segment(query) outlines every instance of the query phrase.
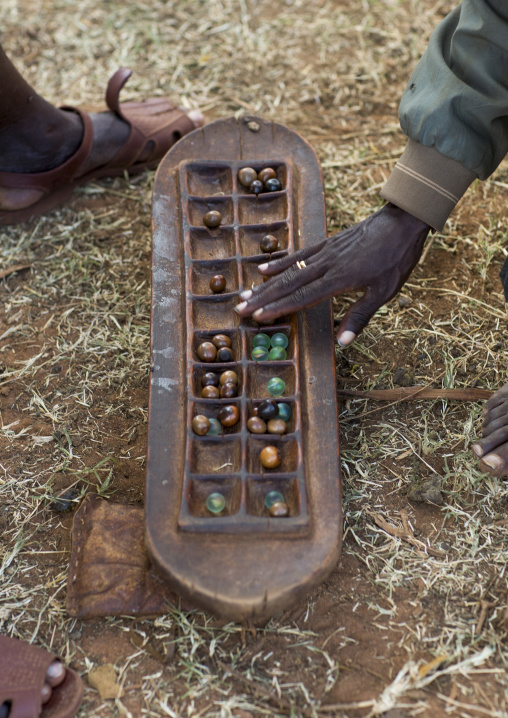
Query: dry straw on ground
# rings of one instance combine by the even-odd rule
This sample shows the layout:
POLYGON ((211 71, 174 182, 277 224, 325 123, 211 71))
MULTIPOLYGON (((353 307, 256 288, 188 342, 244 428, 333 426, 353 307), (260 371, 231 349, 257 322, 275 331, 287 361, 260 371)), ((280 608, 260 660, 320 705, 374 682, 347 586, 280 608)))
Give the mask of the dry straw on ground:
MULTIPOLYGON (((507 716, 506 633, 507 490, 503 481, 482 476, 471 456, 471 442, 481 427, 480 404, 429 400, 386 406, 366 400, 341 400, 345 541, 340 566, 304 605, 274 618, 253 637, 203 614, 175 610, 156 620, 114 619, 80 622, 66 616, 64 596, 72 514, 54 512, 53 497, 73 485, 79 497, 93 485, 104 496, 134 503, 142 502, 147 410, 149 343, 150 200, 153 175, 105 181, 82 188, 66 206, 33 223, 2 230, 0 245, 0 532, 0 630, 55 650, 85 675, 101 665, 113 664, 123 697, 104 701, 89 687, 79 716, 331 716, 507 716), (409 497, 431 478, 442 491, 442 504, 418 503, 409 497)), ((201 106, 211 118, 255 112, 300 131, 315 146, 324 170, 330 233, 361 220, 381 204, 377 194, 404 143, 395 115, 399 97, 432 29, 455 3, 430 0, 252 2, 248 0, 175 1, 3 0, 0 10, 3 45, 30 82, 51 101, 101 107, 106 78, 121 64, 135 68, 125 96, 170 93, 187 107, 201 106)), ((497 387, 504 382, 507 364, 506 312, 497 274, 506 254, 508 169, 504 163, 489 181, 474 185, 403 290, 409 302, 394 300, 378 314, 353 348, 336 352, 340 386, 365 390, 391 387, 397 366, 409 368, 417 382, 436 388, 497 387)), ((337 318, 356 297, 335 300, 337 318)))

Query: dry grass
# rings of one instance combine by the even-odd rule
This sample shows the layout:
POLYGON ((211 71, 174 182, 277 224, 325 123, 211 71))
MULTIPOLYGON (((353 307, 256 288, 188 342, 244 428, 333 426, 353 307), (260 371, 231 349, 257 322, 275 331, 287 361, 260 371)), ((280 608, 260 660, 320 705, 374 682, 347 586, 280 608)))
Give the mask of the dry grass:
MULTIPOLYGON (((0 341, 0 531, 0 631, 52 648, 84 674, 104 662, 114 663, 125 696, 101 703, 95 690, 87 689, 80 716, 252 716, 378 715, 395 708, 404 716, 504 716, 508 714, 505 631, 508 491, 503 482, 480 474, 469 448, 481 425, 480 406, 433 401, 391 406, 348 400, 341 407, 346 536, 340 569, 299 608, 274 618, 243 646, 238 625, 222 625, 204 614, 176 611, 156 620, 113 619, 80 623, 66 616, 64 597, 71 517, 51 510, 53 496, 72 484, 81 496, 90 486, 133 503, 142 502, 148 384, 151 175, 106 181, 81 189, 64 208, 30 224, 1 231, 0 269, 26 263, 32 270, 1 280, 0 341), (408 501, 408 491, 434 476, 441 482, 444 503, 436 506, 408 501), (435 556, 380 527, 373 518, 380 515, 394 529, 403 527, 404 514, 416 538, 435 550, 435 556), (354 674, 365 680, 365 688, 341 689, 354 674)), ((3 46, 39 92, 52 101, 100 107, 106 78, 120 65, 135 68, 126 96, 170 93, 188 107, 201 106, 213 117, 252 112, 282 121, 313 142, 324 168, 330 233, 364 218, 380 205, 377 194, 403 144, 395 113, 402 89, 434 26, 455 3, 430 0, 251 2, 247 0, 176 1, 3 0, 0 10, 3 46)), ((340 379, 350 388, 390 387, 396 366, 410 366, 417 382, 437 387, 481 386, 495 388, 504 382, 508 361, 505 306, 496 275, 506 254, 508 168, 503 164, 490 181, 473 186, 406 286, 407 307, 394 300, 378 314, 354 348, 336 354, 340 379)), ((354 298, 336 300, 337 317, 354 298)))

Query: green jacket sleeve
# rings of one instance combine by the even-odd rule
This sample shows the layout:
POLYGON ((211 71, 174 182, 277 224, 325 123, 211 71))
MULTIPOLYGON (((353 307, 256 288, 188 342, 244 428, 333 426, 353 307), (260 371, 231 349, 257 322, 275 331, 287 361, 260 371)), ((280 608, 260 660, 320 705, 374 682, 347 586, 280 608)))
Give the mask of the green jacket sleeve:
POLYGON ((414 71, 403 94, 399 110, 400 125, 408 137, 408 145, 381 192, 383 197, 439 230, 471 182, 477 177, 484 179, 491 175, 508 151, 508 0, 464 0, 440 24, 433 33, 426 51, 414 71))

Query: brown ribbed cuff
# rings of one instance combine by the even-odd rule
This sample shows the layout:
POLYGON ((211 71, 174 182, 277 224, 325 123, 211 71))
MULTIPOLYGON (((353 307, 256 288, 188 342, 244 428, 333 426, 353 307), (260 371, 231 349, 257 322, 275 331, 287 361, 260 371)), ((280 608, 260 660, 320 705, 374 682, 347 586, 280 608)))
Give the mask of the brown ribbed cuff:
POLYGON ((478 175, 456 161, 445 156, 432 147, 428 147, 409 139, 406 148, 380 193, 381 197, 428 224, 436 230, 441 231, 448 217, 469 186, 478 175))

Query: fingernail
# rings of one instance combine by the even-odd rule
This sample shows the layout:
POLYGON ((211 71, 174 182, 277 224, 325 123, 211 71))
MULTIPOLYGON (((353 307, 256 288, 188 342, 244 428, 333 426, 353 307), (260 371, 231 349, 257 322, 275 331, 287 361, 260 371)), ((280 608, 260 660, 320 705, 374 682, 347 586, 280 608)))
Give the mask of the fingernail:
POLYGON ((356 334, 350 331, 346 330, 337 338, 337 342, 341 347, 345 347, 351 344, 356 338, 356 334))
POLYGON ((259 265, 258 266, 258 270, 263 271, 267 269, 269 265, 268 263, 264 263, 259 265))
POLYGON ((488 466, 493 469, 497 469, 501 466, 503 462, 501 458, 494 454, 490 454, 482 458, 482 461, 488 466))
POLYGON ((252 290, 249 289, 242 292, 240 295, 242 299, 247 300, 251 297, 253 293, 252 290))
POLYGON ((481 444, 473 444, 472 448, 473 452, 477 457, 481 457, 483 455, 483 451, 480 445, 481 444))
POLYGON ((263 313, 264 309, 262 308, 260 308, 253 313, 253 317, 258 317, 263 313))
POLYGON ((236 310, 235 311, 239 312, 243 310, 247 305, 247 302, 246 301, 242 302, 233 308, 236 310))

